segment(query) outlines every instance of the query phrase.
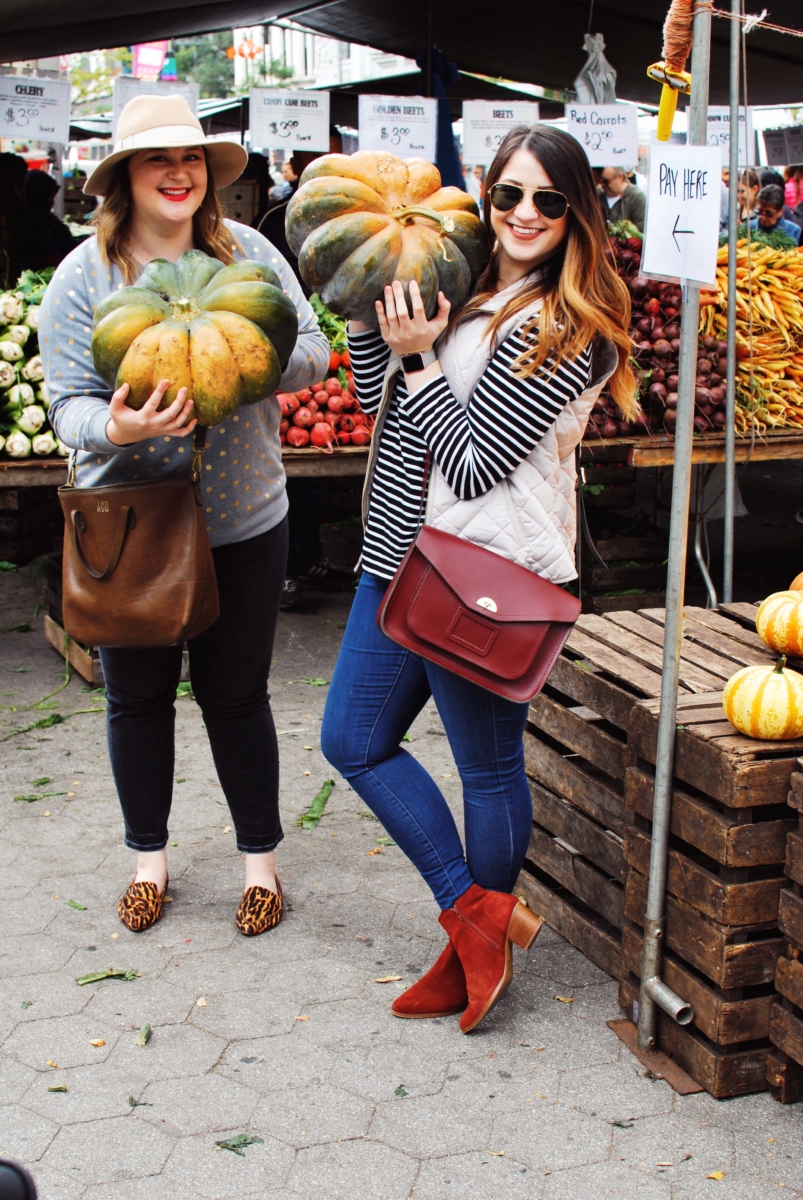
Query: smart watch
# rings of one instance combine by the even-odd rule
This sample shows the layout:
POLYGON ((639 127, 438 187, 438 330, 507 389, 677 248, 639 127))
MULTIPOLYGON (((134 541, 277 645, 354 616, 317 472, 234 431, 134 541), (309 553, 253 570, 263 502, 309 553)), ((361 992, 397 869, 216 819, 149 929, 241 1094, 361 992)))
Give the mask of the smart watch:
POLYGON ((437 355, 433 348, 420 352, 416 352, 400 356, 401 367, 405 374, 415 373, 421 371, 426 367, 437 361, 437 355))

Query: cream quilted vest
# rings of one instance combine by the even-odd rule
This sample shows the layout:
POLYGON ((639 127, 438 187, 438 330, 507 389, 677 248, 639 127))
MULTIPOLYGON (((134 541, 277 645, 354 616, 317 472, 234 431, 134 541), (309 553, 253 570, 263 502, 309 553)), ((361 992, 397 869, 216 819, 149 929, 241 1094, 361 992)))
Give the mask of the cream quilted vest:
MULTIPOLYGON (((481 496, 461 501, 449 486, 439 468, 433 463, 426 513, 426 523, 484 547, 523 566, 556 584, 576 579, 574 552, 576 532, 576 484, 575 449, 581 440, 593 405, 616 366, 616 351, 611 344, 603 341, 594 351, 591 384, 575 401, 568 403, 543 438, 510 475, 481 496)), ((494 352, 489 340, 483 336, 490 317, 523 285, 517 284, 497 294, 437 345, 439 360, 445 376, 458 402, 465 408, 494 352)), ((539 300, 504 323, 497 336, 498 345, 540 309, 539 300)), ((373 442, 377 446, 395 372, 401 364, 393 353, 387 368, 385 393, 373 442)), ((366 497, 369 492, 373 471, 370 465, 366 485, 366 497)))

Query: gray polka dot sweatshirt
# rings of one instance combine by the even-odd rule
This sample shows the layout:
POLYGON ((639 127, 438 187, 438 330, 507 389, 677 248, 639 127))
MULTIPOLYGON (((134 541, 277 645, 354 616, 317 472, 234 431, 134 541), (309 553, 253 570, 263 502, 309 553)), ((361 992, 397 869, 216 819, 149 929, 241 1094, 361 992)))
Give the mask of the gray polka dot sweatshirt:
MULTIPOLYGON (((118 270, 103 263, 94 236, 75 249, 58 267, 42 304, 39 339, 50 400, 49 418, 60 441, 77 450, 77 485, 87 487, 171 477, 190 477, 191 438, 162 437, 119 448, 105 437, 111 391, 95 371, 91 356, 92 314, 99 303, 124 284, 118 270)), ((288 507, 279 438, 280 408, 273 394, 257 404, 243 407, 220 425, 208 430, 201 485, 212 546, 249 539, 274 527, 284 518, 288 507)), ((225 222, 246 252, 235 256, 260 261, 274 268, 299 314, 299 339, 280 381, 281 391, 296 391, 325 376, 331 351, 314 314, 287 262, 263 236, 249 227, 229 221, 225 222)))

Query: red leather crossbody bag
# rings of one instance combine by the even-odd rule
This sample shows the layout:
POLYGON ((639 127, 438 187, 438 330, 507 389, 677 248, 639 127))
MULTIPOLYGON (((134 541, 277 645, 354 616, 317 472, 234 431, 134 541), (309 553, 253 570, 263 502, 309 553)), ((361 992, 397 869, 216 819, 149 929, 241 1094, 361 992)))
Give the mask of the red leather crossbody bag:
POLYGON ((491 551, 446 532, 424 525, 404 558, 386 592, 377 617, 380 629, 392 640, 423 657, 496 694, 517 702, 527 702, 541 690, 582 609, 580 600, 554 584, 491 551))

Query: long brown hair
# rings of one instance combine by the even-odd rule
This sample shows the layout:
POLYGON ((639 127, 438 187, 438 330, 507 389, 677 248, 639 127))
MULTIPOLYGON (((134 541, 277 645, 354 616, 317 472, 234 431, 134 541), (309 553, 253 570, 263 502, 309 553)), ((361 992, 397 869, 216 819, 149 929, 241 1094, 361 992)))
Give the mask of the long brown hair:
MULTIPOLYGON (((533 347, 516 359, 517 374, 526 379, 547 359, 575 358, 594 338, 605 338, 614 345, 619 361, 608 386, 623 415, 632 421, 639 413, 636 380, 629 362, 633 346, 628 330, 631 308, 629 292, 606 257, 607 237, 598 196, 585 152, 575 138, 551 126, 516 127, 505 137, 487 173, 483 211, 486 229, 493 243, 490 192, 516 150, 525 149, 535 157, 550 177, 553 187, 565 194, 569 202, 567 236, 559 253, 548 260, 521 291, 501 308, 490 321, 486 335, 493 339, 505 321, 540 298, 544 299, 540 312, 524 325, 524 334, 533 347)), ((498 290, 499 244, 492 245, 489 263, 479 278, 472 298, 451 320, 452 327, 478 309, 498 290)))
MULTIPOLYGON (((98 247, 103 261, 118 267, 126 285, 133 284, 141 268, 126 247, 132 216, 132 201, 128 158, 118 161, 103 203, 90 222, 96 227, 98 247)), ((236 239, 223 222, 224 213, 217 194, 205 149, 204 154, 207 162, 208 184, 204 199, 193 217, 193 238, 195 248, 228 265, 234 262, 234 249, 243 251, 236 239)))

